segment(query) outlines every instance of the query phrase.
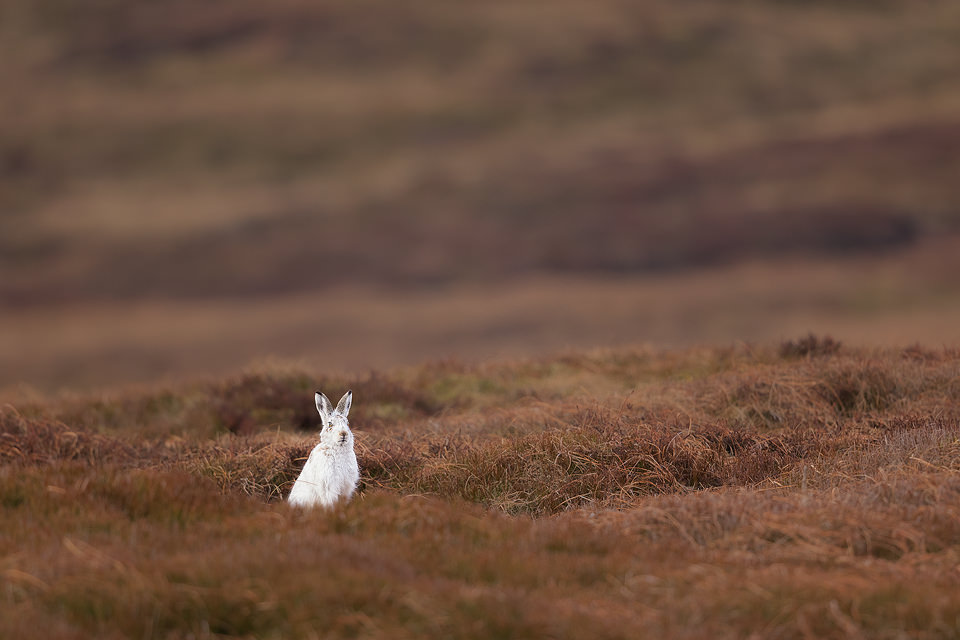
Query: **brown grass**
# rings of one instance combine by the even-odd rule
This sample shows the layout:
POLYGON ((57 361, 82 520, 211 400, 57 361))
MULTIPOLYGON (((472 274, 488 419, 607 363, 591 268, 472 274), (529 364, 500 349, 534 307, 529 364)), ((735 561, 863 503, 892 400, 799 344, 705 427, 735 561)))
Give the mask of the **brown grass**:
POLYGON ((448 363, 336 381, 300 372, 252 374, 207 384, 3 409, 0 419, 0 635, 7 637, 534 637, 810 637, 957 637, 960 602, 960 358, 954 349, 862 350, 814 336, 780 346, 656 353, 648 350, 572 353, 547 359, 468 366, 448 363), (353 502, 329 512, 299 512, 281 502, 313 442, 298 408, 280 406, 317 382, 353 387, 357 399, 354 423, 362 472, 361 492, 353 502), (243 405, 247 428, 231 430, 226 398, 243 405), (796 344, 824 345, 798 356, 796 344))

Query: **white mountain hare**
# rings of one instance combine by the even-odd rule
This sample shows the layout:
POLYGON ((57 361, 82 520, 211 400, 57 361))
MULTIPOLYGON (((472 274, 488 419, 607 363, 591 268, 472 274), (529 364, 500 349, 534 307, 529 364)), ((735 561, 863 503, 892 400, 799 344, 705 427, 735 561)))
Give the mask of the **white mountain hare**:
POLYGON ((347 418, 352 402, 352 391, 348 391, 340 400, 335 410, 327 397, 318 391, 315 395, 315 401, 323 423, 320 434, 320 443, 315 446, 294 485, 288 498, 290 504, 307 507, 316 506, 330 507, 340 500, 349 500, 355 491, 359 478, 359 468, 354 449, 354 440, 347 418))

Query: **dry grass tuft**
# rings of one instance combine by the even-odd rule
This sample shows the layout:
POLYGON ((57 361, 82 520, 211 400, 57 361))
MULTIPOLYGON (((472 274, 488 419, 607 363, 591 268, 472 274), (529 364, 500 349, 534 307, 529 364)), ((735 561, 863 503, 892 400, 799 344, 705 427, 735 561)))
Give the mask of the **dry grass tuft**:
POLYGON ((898 401, 911 391, 907 381, 897 376, 881 363, 868 361, 861 363, 846 363, 839 367, 826 369, 815 387, 815 391, 828 402, 841 415, 882 411, 898 401))
POLYGON ((6 464, 31 465, 42 464, 51 465, 77 461, 90 465, 131 461, 137 458, 137 452, 133 447, 116 439, 90 432, 82 427, 73 428, 61 422, 43 419, 27 419, 13 408, 4 408, 0 413, 0 463, 6 464))
POLYGON ((276 500, 285 496, 290 490, 310 452, 312 444, 287 445, 266 441, 261 437, 248 440, 239 440, 197 449, 180 458, 178 465, 192 472, 214 479, 223 490, 239 492, 267 500, 276 500))

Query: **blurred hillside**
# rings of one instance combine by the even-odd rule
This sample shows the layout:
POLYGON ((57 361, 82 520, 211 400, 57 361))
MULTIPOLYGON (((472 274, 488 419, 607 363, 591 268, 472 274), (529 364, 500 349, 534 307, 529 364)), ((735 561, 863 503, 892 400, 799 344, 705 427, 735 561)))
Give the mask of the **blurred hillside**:
MULTIPOLYGON (((834 2, 771 0, 665 2, 597 1, 447 3, 432 1, 240 2, 7 0, 0 10, 0 301, 8 311, 6 331, 22 331, 52 319, 51 335, 84 313, 126 318, 129 308, 92 311, 90 305, 232 300, 218 323, 270 305, 269 299, 340 288, 424 290, 424 286, 508 286, 519 277, 635 277, 681 269, 783 259, 813 261, 919 246, 960 231, 960 5, 951 0, 834 2)), ((236 358, 293 348, 268 339, 236 354, 236 358)), ((179 309, 149 318, 154 325, 185 314, 179 309)), ((114 347, 114 360, 127 357, 123 345, 114 347)))
POLYGON ((623 271, 694 265, 792 250, 817 252, 894 245, 960 227, 960 73, 960 7, 954 2, 851 2, 578 2, 538 3, 346 2, 84 2, 23 0, 5 3, 3 72, 2 298, 20 302, 82 297, 177 296, 310 289, 344 279, 411 283, 501 277, 534 270, 623 271))

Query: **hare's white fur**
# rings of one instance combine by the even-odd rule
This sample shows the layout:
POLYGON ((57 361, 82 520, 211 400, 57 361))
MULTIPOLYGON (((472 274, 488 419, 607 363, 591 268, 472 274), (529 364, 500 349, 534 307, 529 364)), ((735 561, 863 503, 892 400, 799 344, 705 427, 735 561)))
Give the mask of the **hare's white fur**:
POLYGON ((304 507, 317 506, 330 507, 340 500, 350 500, 359 480, 359 468, 354 449, 354 441, 347 418, 352 402, 352 391, 348 392, 342 397, 335 410, 326 396, 318 391, 315 395, 315 402, 323 422, 320 434, 320 443, 315 446, 294 485, 288 498, 291 504, 304 507))

